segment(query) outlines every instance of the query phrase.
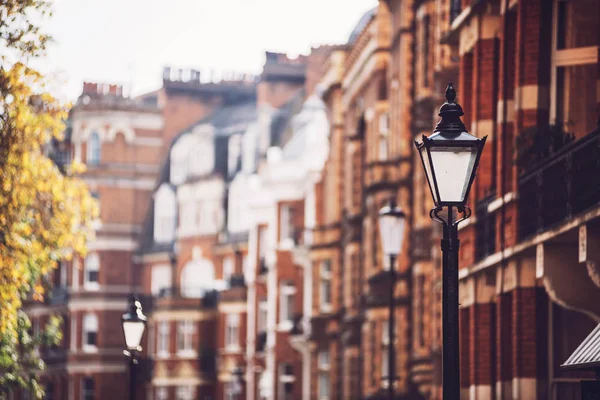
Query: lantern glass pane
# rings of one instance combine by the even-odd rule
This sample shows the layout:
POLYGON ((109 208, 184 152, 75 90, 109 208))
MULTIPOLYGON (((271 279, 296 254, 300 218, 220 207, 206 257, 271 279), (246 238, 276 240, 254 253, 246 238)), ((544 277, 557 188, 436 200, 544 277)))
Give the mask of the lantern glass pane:
POLYGON ((423 162, 426 175, 427 179, 431 192, 433 196, 434 203, 438 204, 437 193, 434 184, 430 162, 426 146, 422 146, 420 149, 420 154, 423 162))
POLYGON ((464 202, 466 193, 468 188, 478 152, 478 147, 436 147, 430 148, 432 162, 436 177, 436 181, 439 191, 440 198, 442 202, 464 202))
POLYGON ((404 216, 392 215, 379 215, 379 225, 382 244, 382 250, 385 255, 398 255, 402 247, 403 241, 405 220, 404 216))
POLYGON ((139 347, 145 327, 145 323, 142 321, 124 321, 123 324, 123 328, 126 344, 128 349, 135 349, 139 347))

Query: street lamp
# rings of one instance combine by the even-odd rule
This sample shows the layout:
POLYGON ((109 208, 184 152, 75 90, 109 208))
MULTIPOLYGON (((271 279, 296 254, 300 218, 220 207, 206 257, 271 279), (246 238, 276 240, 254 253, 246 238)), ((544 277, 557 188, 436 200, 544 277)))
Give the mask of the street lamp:
POLYGON ((394 341, 395 315, 395 298, 394 293, 396 281, 395 264, 396 259, 401 250, 404 236, 405 222, 406 217, 402 209, 396 206, 395 198, 391 198, 388 205, 382 208, 379 213, 379 227, 382 244, 383 252, 385 256, 389 257, 389 265, 391 278, 390 282, 389 299, 388 348, 388 391, 390 400, 394 398, 395 364, 395 345, 394 341))
POLYGON ((443 255, 442 270, 443 346, 443 400, 458 400, 460 395, 458 297, 458 254, 459 246, 457 224, 471 215, 471 210, 465 206, 487 136, 481 139, 469 134, 460 118, 464 113, 461 106, 456 101, 456 91, 450 82, 446 90, 446 101, 440 109, 439 115, 442 119, 437 125, 432 135, 423 138, 422 143, 414 142, 421 158, 435 206, 430 212, 430 217, 443 225, 443 237, 441 246, 443 255), (463 215, 459 218, 455 218, 454 210, 463 215), (446 207, 447 211, 445 216, 439 213, 446 207))
POLYGON ((126 345, 126 350, 124 350, 124 354, 130 357, 130 400, 135 400, 135 366, 138 364, 137 355, 142 349, 140 344, 146 326, 147 320, 146 316, 143 314, 141 304, 135 295, 132 295, 129 300, 128 311, 122 315, 121 321, 126 345))
POLYGON ((232 385, 232 395, 237 396, 241 399, 243 380, 243 372, 242 368, 238 366, 233 369, 232 373, 234 380, 233 378, 232 385))

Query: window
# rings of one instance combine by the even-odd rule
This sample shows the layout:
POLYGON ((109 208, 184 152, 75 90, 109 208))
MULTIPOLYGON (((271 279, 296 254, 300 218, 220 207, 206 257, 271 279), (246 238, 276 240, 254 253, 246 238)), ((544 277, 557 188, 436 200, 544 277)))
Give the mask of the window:
POLYGON ((283 329, 291 329, 295 303, 294 304, 296 289, 292 283, 286 283, 281 285, 280 290, 280 323, 284 324, 283 329))
POLYGON ((79 258, 75 257, 73 258, 72 267, 72 288, 74 289, 78 289, 79 287, 79 258))
POLYGON ((279 218, 280 218, 279 224, 280 228, 280 242, 286 241, 293 240, 292 210, 289 205, 281 205, 280 210, 280 214, 279 218))
POLYGON ((192 386, 178 386, 176 390, 176 400, 194 400, 194 391, 192 386))
POLYGON ((90 166, 95 166, 99 164, 101 157, 101 143, 99 134, 96 132, 92 132, 88 140, 87 145, 87 164, 90 166))
POLYGON ((96 314, 85 314, 83 321, 83 336, 82 340, 83 346, 83 350, 87 352, 92 352, 97 351, 97 343, 98 321, 96 314))
POLYGON ((93 378, 84 378, 82 379, 82 383, 81 390, 82 394, 81 396, 82 400, 93 400, 94 398, 95 383, 93 378))
POLYGON ((240 314, 226 314, 225 341, 225 347, 228 349, 239 349, 239 336, 240 318, 240 314))
POLYGON ((168 391, 166 387, 160 387, 156 388, 156 395, 155 399, 158 400, 168 400, 168 391))
POLYGON ((188 161, 189 147, 187 143, 187 135, 186 135, 179 138, 172 147, 170 157, 170 182, 175 185, 178 185, 182 183, 186 180, 188 172, 188 161))
POLYGON ((163 358, 169 356, 169 335, 170 331, 169 322, 163 321, 158 323, 157 342, 157 353, 158 357, 162 357, 163 358))
POLYGON ((183 321, 179 321, 177 327, 177 345, 178 355, 184 355, 182 356, 191 355, 194 353, 193 346, 194 321, 188 320, 183 321))
POLYGON ((241 168, 242 136, 241 134, 237 134, 229 137, 228 146, 228 177, 233 177, 241 168))
POLYGON ((44 400, 55 400, 55 387, 53 382, 48 382, 45 387, 44 390, 44 400))
POLYGON ((388 159, 389 145, 388 143, 389 139, 389 117, 387 113, 385 113, 380 115, 379 120, 379 157, 378 157, 380 161, 384 161, 388 159))
POLYGON ((99 290, 99 284, 98 280, 100 265, 100 260, 98 254, 92 253, 86 257, 85 261, 84 280, 84 288, 87 290, 99 290))
POLYGON ((202 297, 206 290, 212 290, 215 286, 215 281, 214 266, 209 260, 201 259, 202 260, 192 261, 187 264, 182 271, 180 284, 182 297, 191 298, 198 298, 202 297))
POLYGON ((267 302, 266 300, 262 300, 259 302, 258 309, 257 328, 257 332, 266 332, 267 328, 267 319, 268 307, 267 302))
POLYGON ((154 205, 154 241, 161 243, 166 243, 170 242, 174 239, 176 226, 176 213, 177 207, 175 191, 167 184, 162 184, 156 193, 154 205))
POLYGON ((600 0, 581 0, 575 1, 555 0, 553 49, 552 62, 552 88, 554 100, 551 104, 551 123, 555 123, 561 127, 567 132, 574 133, 576 137, 581 137, 593 130, 596 126, 597 112, 596 108, 597 96, 597 85, 593 84, 598 78, 598 50, 600 42, 598 32, 598 16, 600 12, 600 0))
POLYGON ((68 287, 68 274, 67 261, 63 260, 59 262, 59 287, 64 288, 68 287))
POLYGON ((330 358, 328 350, 323 350, 318 353, 318 386, 319 400, 328 400, 330 397, 330 358))
POLYGON ((223 260, 223 280, 227 282, 229 282, 231 278, 234 274, 234 261, 233 257, 225 257, 223 260))
POLYGON ((234 382, 225 382, 224 385, 224 399, 227 400, 236 400, 238 397, 240 391, 237 389, 239 389, 238 385, 234 382))
POLYGON ((151 293, 155 296, 159 295, 163 289, 169 289, 172 284, 172 267, 168 265, 157 265, 152 267, 151 274, 151 293))
POLYGON ((321 262, 320 269, 320 307, 321 311, 327 312, 331 311, 332 304, 331 283, 332 274, 331 273, 331 260, 325 260, 321 262))
POLYGON ((293 368, 292 364, 285 363, 280 365, 279 371, 279 375, 280 393, 279 398, 286 400, 293 400, 293 386, 295 379, 293 368))

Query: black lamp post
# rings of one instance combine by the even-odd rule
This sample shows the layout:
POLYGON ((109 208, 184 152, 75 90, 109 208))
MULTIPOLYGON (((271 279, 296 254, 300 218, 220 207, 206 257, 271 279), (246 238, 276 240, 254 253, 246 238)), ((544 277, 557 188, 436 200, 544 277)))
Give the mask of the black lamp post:
POLYGON ((122 324, 126 345, 126 350, 124 350, 124 354, 130 358, 130 400, 135 400, 136 378, 136 365, 138 364, 137 355, 142 349, 140 344, 146 327, 147 319, 143 313, 141 304, 135 295, 132 295, 129 300, 128 310, 122 317, 122 324))
POLYGON ((459 400, 460 392, 458 299, 458 255, 459 245, 457 225, 470 216, 471 210, 465 206, 487 136, 480 139, 468 133, 460 118, 464 113, 460 105, 456 102, 456 91, 450 82, 446 90, 446 101, 440 109, 439 115, 442 119, 437 125, 432 135, 424 137, 421 143, 415 142, 423 164, 435 206, 430 213, 430 217, 443 225, 443 237, 441 245, 443 255, 442 274, 443 340, 443 400, 459 400), (439 213, 447 208, 446 216, 439 213), (462 216, 457 218, 459 212, 462 216))
POLYGON ((234 378, 232 382, 233 386, 232 394, 236 396, 241 400, 242 391, 243 379, 243 372, 242 368, 238 366, 234 368, 232 372, 233 378, 234 378))
POLYGON ((400 253, 403 241, 405 224, 405 215, 401 208, 397 207, 393 197, 387 206, 383 207, 379 213, 379 227, 383 251, 384 255, 389 258, 390 278, 389 303, 388 343, 388 392, 390 400, 394 398, 394 383, 396 379, 395 372, 395 339, 394 335, 395 331, 395 289, 396 279, 395 262, 398 255, 400 253))

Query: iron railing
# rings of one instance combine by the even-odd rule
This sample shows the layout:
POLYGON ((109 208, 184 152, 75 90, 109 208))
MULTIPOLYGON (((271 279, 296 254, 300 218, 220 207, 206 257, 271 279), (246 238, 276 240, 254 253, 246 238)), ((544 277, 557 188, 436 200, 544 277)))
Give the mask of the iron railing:
POLYGON ((520 240, 539 233, 563 221, 568 220, 580 213, 600 204, 600 127, 585 137, 565 147, 524 174, 519 180, 519 215, 518 226, 520 240))

